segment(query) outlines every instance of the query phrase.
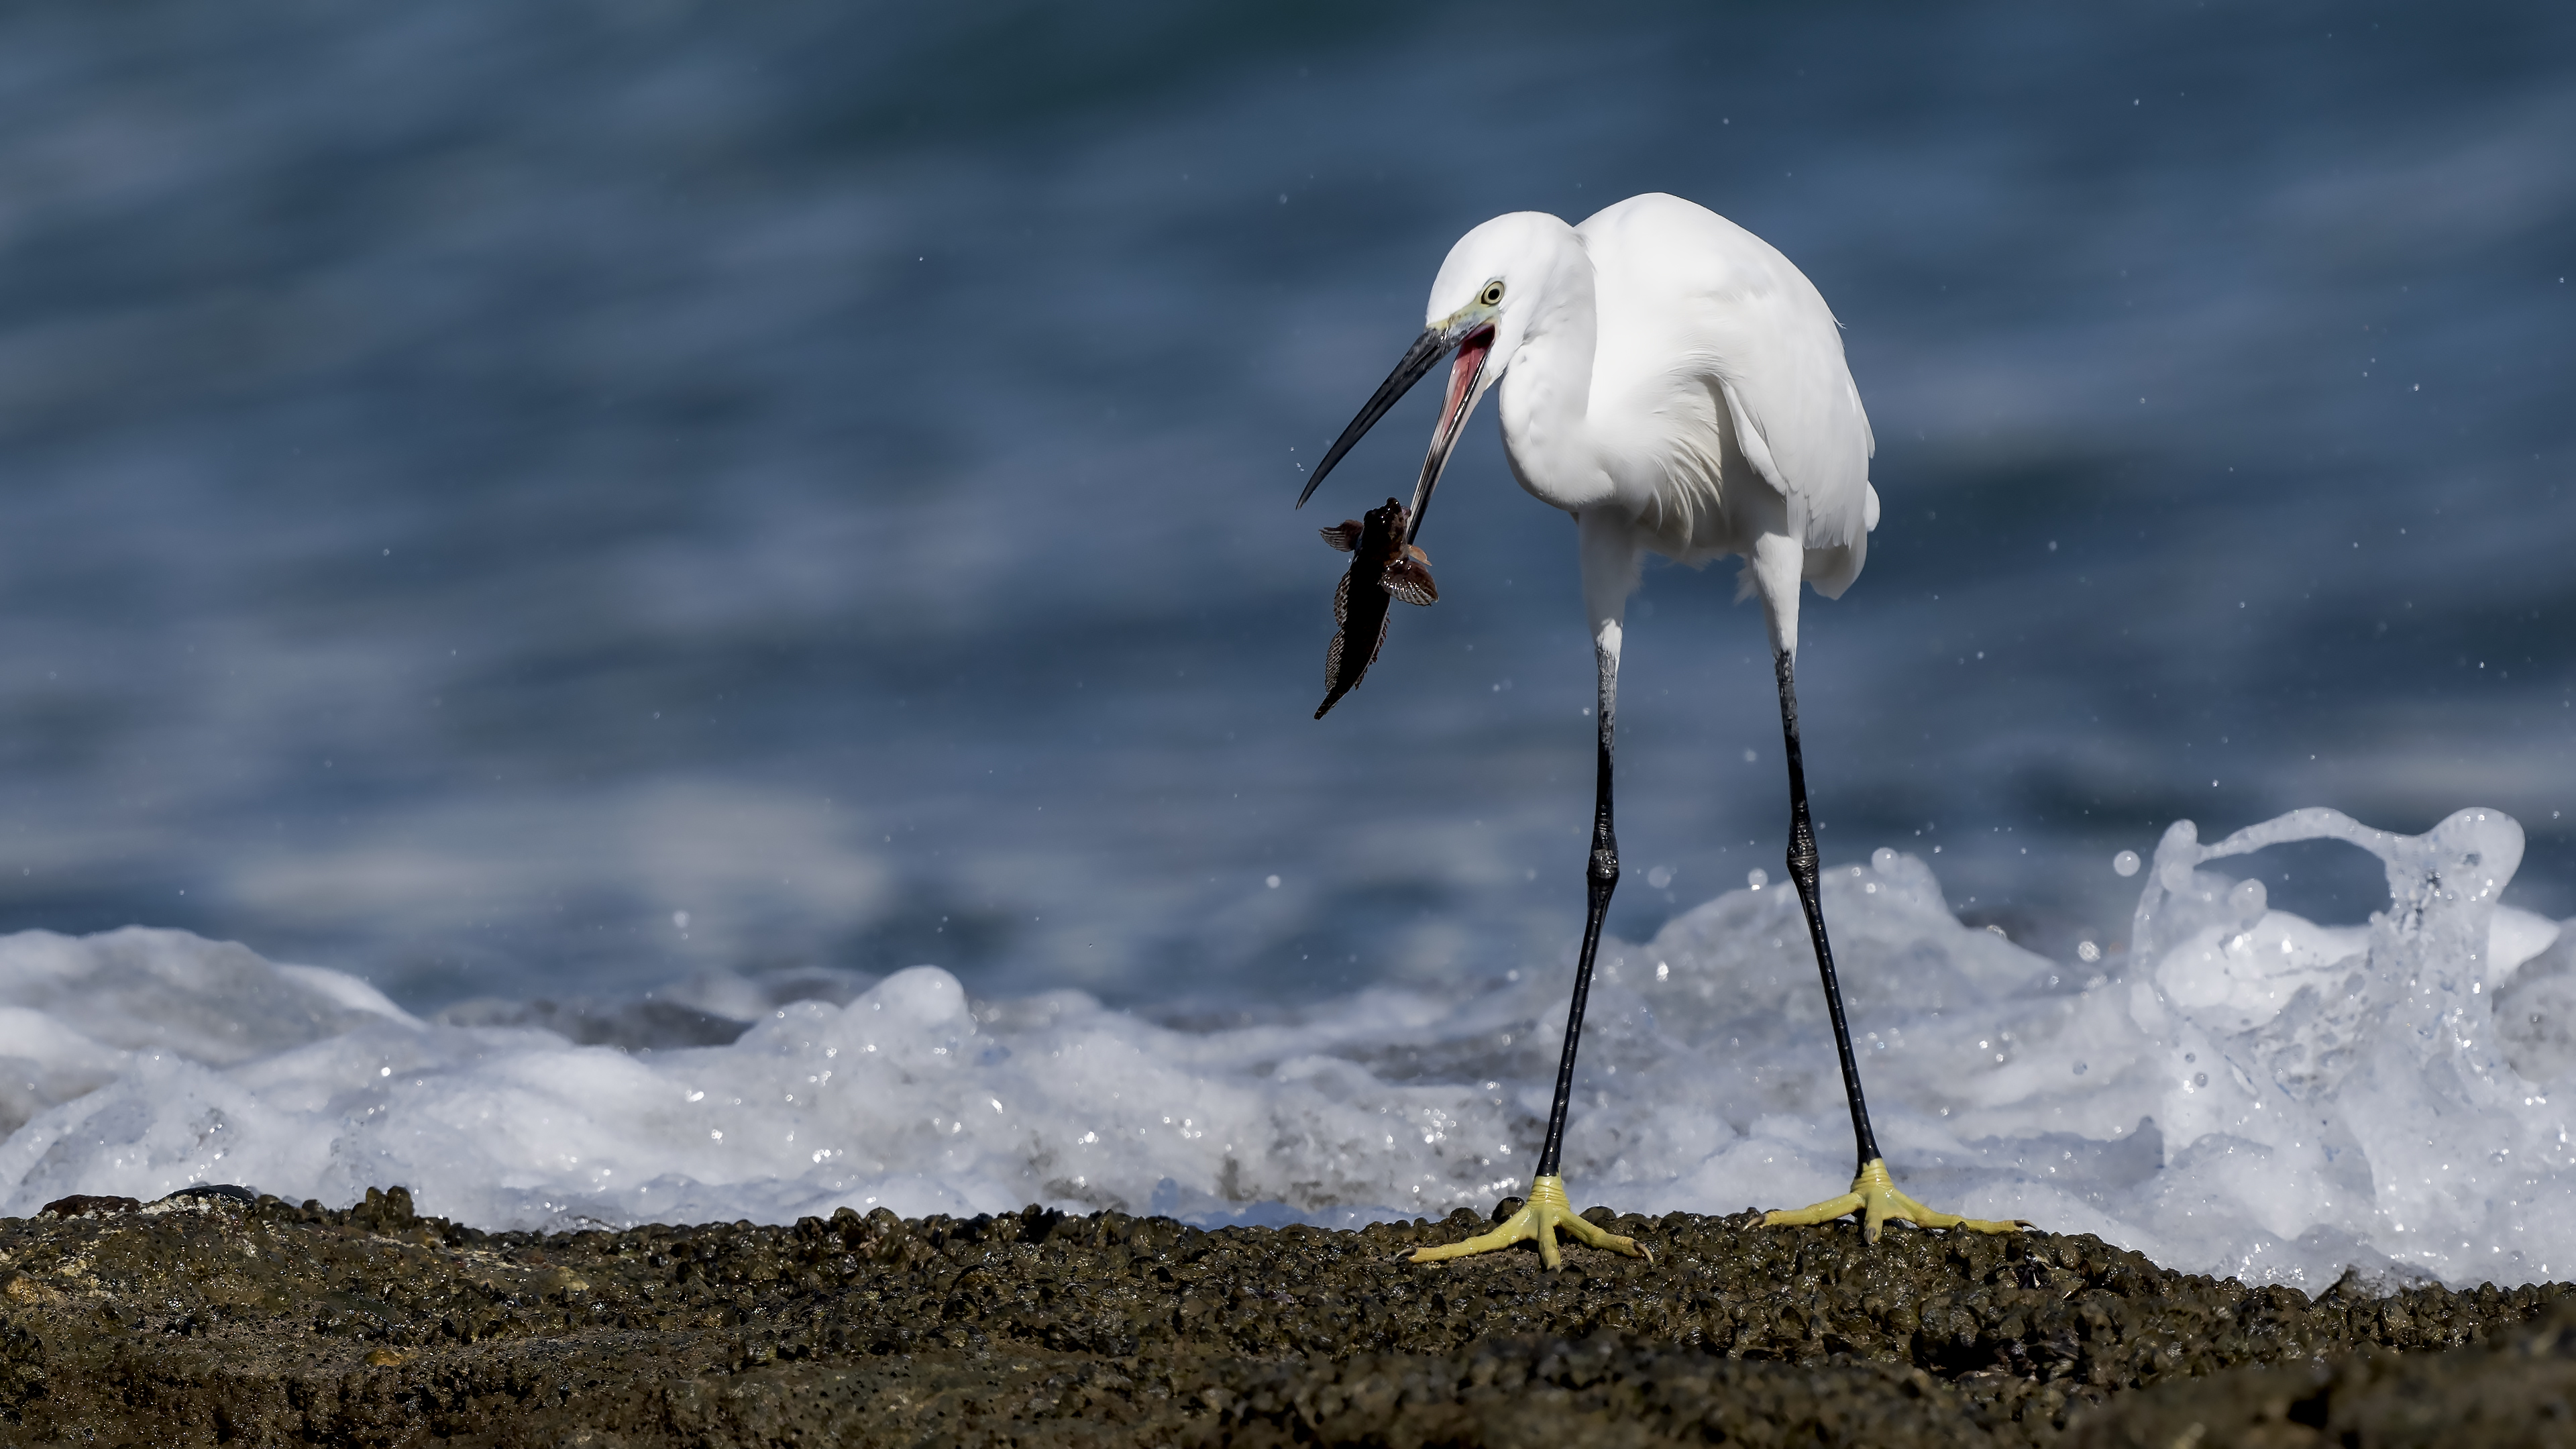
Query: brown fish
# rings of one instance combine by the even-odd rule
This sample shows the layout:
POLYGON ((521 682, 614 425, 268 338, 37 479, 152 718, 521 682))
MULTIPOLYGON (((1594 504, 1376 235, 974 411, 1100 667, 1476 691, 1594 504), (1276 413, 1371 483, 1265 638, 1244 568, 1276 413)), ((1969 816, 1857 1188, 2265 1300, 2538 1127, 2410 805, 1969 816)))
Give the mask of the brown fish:
POLYGON ((1328 545, 1355 556, 1336 590, 1334 610, 1338 627, 1326 657, 1328 694, 1313 716, 1319 719, 1359 682, 1382 648, 1387 630, 1390 599, 1426 607, 1438 599, 1425 552, 1405 542, 1409 510, 1391 497, 1383 507, 1319 532, 1328 545))

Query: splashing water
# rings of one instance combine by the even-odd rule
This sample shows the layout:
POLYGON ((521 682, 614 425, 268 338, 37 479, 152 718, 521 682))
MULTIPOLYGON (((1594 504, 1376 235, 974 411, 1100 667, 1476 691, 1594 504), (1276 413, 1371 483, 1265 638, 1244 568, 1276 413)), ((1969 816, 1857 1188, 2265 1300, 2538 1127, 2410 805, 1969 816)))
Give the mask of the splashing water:
MULTIPOLYGON (((344 1201, 372 1184, 410 1183, 425 1209, 496 1227, 798 1215, 843 1205, 965 1213, 1044 1203, 1166 1212, 1203 1222, 1356 1221, 1477 1207, 1525 1187, 1561 1034, 1564 973, 1345 995, 1283 1023, 1208 1032, 1159 1026, 1070 992, 975 1004, 947 971, 917 966, 830 1001, 775 1005, 737 977, 694 998, 763 1015, 730 1044, 628 1051, 525 1025, 421 1021, 339 972, 270 964, 238 947, 137 928, 79 940, 33 932, 0 940, 0 1063, 7 1067, 0 1207, 18 1214, 73 1191, 151 1196, 200 1180, 344 1201)), ((2464 810, 2419 838, 2370 830, 2331 810, 2300 810, 2203 847, 2184 821, 2156 849, 2124 957, 2064 966, 1956 920, 1924 861, 1889 850, 1827 873, 1825 898, 1882 1146, 1909 1190, 1940 1207, 2099 1234, 2177 1267, 2321 1287, 2343 1271, 2520 1283, 2576 1269, 2576 1231, 2548 1209, 2575 1188, 2564 1107, 2545 1086, 2576 1067, 2576 932, 2497 902, 2520 859, 2520 827, 2496 810, 2464 810), (2384 862, 2392 902, 2363 926, 2321 926, 2268 907, 2262 886, 2201 868, 2275 843, 2345 840, 2384 862)), ((1841 1191, 1852 1163, 1825 1014, 1794 893, 1755 887, 1705 903, 1642 945, 1606 944, 1591 1007, 1565 1167, 1577 1197, 1645 1211, 1796 1205, 1841 1191)))
POLYGON ((2518 1281, 2576 1266, 2576 1240, 2545 1211, 2573 1190, 2566 1112, 2534 1080, 2559 1074, 2542 1052, 2511 1062, 2497 1018, 2515 1019, 2507 977, 2561 933, 2544 921, 2500 910, 2499 895, 2522 859, 2523 831, 2501 811, 2464 809, 2417 838, 2370 829, 2333 810, 2305 808, 2201 847, 2189 821, 2168 829, 2134 918, 2132 959, 2157 962, 2151 979, 2128 984, 2130 1015, 2169 1073, 2161 1122, 2184 1170, 2165 1190, 2190 1213, 2236 1218, 2255 1231, 2243 1267, 2281 1238, 2362 1244, 2456 1282, 2492 1276, 2518 1281), (2197 870, 2204 862, 2307 839, 2345 841, 2380 857, 2392 902, 2363 928, 2327 929, 2266 907, 2264 887, 2197 870), (2178 1070, 2180 1064, 2224 1063, 2223 1073, 2178 1070), (2195 1173, 2186 1165, 2224 1157, 2229 1165, 2195 1173))

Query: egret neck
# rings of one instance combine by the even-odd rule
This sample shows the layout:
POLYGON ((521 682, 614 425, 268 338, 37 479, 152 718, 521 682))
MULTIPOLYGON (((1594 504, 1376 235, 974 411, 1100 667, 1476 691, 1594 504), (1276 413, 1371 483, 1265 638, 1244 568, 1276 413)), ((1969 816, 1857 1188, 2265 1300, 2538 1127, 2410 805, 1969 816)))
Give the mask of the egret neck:
POLYGON ((1574 513, 1609 500, 1613 487, 1588 423, 1597 335, 1593 265, 1572 228, 1559 222, 1555 245, 1548 250, 1537 292, 1525 308, 1522 334, 1500 363, 1497 400, 1506 457, 1515 478, 1525 491, 1549 505, 1574 513))

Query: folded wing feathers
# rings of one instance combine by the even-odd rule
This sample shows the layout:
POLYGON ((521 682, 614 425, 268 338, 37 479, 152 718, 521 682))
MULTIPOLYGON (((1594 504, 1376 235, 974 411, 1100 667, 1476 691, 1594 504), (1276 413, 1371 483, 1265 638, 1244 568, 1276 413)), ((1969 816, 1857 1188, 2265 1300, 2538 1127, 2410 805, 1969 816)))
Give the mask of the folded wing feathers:
MULTIPOLYGON (((1749 469, 1784 496, 1804 501, 1804 547, 1813 550, 1859 545, 1874 521, 1874 498, 1866 480, 1875 442, 1844 358, 1838 324, 1813 284, 1776 250, 1724 218, 1669 196, 1647 195, 1616 204, 1578 228, 1578 235, 1605 269, 1600 285, 1610 314, 1640 318, 1647 332, 1629 340, 1645 352, 1686 358, 1663 380, 1612 381, 1614 391, 1634 387, 1660 395, 1656 406, 1690 413, 1714 403, 1707 421, 1730 423, 1749 469), (1635 289, 1614 300, 1611 286, 1635 289)), ((1641 520, 1667 539, 1691 538, 1719 497, 1720 461, 1697 427, 1678 426, 1662 461, 1673 485, 1658 492, 1669 517, 1641 520)))

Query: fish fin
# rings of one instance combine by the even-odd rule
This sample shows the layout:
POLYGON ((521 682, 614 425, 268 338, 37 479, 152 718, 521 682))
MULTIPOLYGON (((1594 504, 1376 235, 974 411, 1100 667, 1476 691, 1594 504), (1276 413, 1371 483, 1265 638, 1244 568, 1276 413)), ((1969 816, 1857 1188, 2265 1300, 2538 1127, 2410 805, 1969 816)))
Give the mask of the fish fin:
POLYGON ((1326 543, 1337 551, 1350 552, 1355 550, 1363 535, 1363 526, 1359 520, 1346 520, 1341 524, 1320 529, 1319 534, 1326 543))
POLYGON ((1327 695, 1315 712, 1314 718, 1320 720, 1348 690, 1349 686, 1341 682, 1338 678, 1346 646, 1346 633, 1338 629, 1328 646, 1326 674, 1327 695))
POLYGON ((1399 557, 1388 562, 1381 579, 1381 586, 1395 599, 1416 606, 1429 606, 1437 601, 1438 594, 1430 572, 1422 563, 1410 558, 1399 557))
POLYGON ((1334 598, 1334 615, 1337 625, 1347 624, 1350 587, 1350 575, 1346 572, 1337 585, 1334 598))
POLYGON ((1403 554, 1415 561, 1427 567, 1429 563, 1427 552, 1418 546, 1410 543, 1403 546, 1403 554))
MULTIPOLYGON (((1391 621, 1389 616, 1381 615, 1376 639, 1371 646, 1367 664, 1362 666, 1361 674, 1364 675, 1366 668, 1372 665, 1376 662, 1388 635, 1391 621)), ((1355 686, 1360 680, 1356 676, 1351 683, 1355 686)))

